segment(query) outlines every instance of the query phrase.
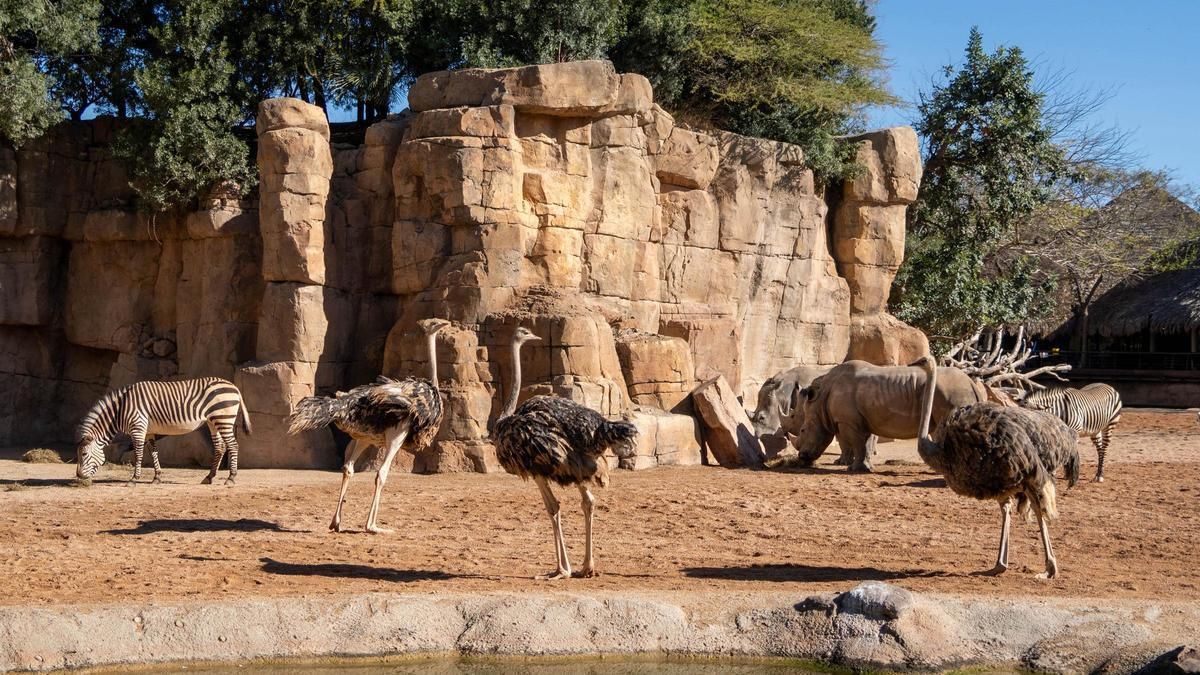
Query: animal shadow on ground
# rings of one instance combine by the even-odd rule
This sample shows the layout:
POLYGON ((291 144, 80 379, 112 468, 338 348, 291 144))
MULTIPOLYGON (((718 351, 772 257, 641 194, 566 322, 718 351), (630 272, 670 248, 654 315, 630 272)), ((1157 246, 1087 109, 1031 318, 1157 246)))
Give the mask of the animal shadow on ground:
POLYGON ((768 564, 732 567, 699 567, 685 568, 681 571, 687 577, 744 581, 767 581, 780 582, 803 581, 864 581, 943 576, 942 572, 934 572, 918 569, 891 571, 868 567, 849 567, 815 566, 796 564, 768 564))
POLYGON ((407 570, 348 563, 324 563, 320 564, 290 563, 275 560, 267 557, 259 558, 262 565, 262 570, 270 574, 294 576, 315 576, 339 578, 354 578, 405 583, 463 578, 464 575, 452 574, 437 570, 407 570))
POLYGON ((247 532, 267 531, 293 533, 307 533, 307 530, 294 530, 282 527, 277 523, 256 519, 154 519, 141 521, 136 528, 118 529, 103 531, 102 534, 128 535, 140 535, 164 532, 220 532, 224 531, 247 532))
POLYGON ((929 488, 943 488, 947 487, 944 478, 939 477, 922 480, 917 480, 905 483, 880 483, 880 487, 906 487, 929 488))

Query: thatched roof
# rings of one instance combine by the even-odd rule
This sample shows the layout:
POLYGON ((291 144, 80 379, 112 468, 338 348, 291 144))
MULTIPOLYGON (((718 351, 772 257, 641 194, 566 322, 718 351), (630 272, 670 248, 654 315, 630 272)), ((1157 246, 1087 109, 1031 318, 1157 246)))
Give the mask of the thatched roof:
POLYGON ((1089 311, 1089 333, 1107 336, 1123 336, 1135 334, 1147 329, 1155 333, 1185 332, 1200 326, 1200 269, 1186 269, 1163 273, 1138 280, 1128 280, 1113 288, 1093 303, 1089 311))

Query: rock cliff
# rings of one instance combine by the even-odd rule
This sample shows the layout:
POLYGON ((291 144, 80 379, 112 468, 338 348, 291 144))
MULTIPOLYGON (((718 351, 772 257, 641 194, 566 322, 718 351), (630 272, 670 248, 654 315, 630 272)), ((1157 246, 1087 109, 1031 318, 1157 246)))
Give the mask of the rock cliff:
MULTIPOLYGON (((301 396, 347 388, 377 375, 426 374, 427 364, 416 321, 436 315, 456 322, 442 337, 438 356, 449 411, 437 445, 411 461, 413 471, 495 470, 487 433, 509 374, 507 340, 519 322, 545 338, 525 348, 525 395, 554 392, 612 414, 629 413, 656 438, 674 438, 673 447, 645 448, 637 465, 700 460, 694 424, 661 412, 690 413, 687 394, 701 382, 722 375, 734 391, 752 401, 764 379, 797 364, 833 364, 851 356, 898 363, 923 346, 923 336, 884 313, 890 283, 903 256, 904 212, 921 179, 917 142, 911 128, 891 129, 858 137, 863 173, 823 196, 796 145, 686 128, 653 103, 649 81, 594 61, 507 69, 431 73, 420 77, 409 93, 410 111, 370 126, 361 145, 334 144, 322 110, 291 98, 264 101, 257 118, 259 190, 243 201, 216 191, 193 212, 149 216, 135 212, 125 174, 108 152, 114 121, 71 124, 17 152, 0 149, 0 388, 13 394, 0 401, 0 444, 70 441, 74 423, 105 389, 148 378, 218 375, 242 386, 257 432, 242 441, 242 466, 334 466, 338 456, 336 434, 326 431, 292 439, 282 433, 290 407, 301 396)), ((161 443, 167 461, 193 462, 207 451, 198 438, 161 443)))

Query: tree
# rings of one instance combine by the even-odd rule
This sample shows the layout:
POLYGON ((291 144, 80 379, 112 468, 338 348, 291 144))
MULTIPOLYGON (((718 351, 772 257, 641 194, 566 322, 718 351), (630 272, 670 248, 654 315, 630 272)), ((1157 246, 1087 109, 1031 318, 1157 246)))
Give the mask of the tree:
POLYGON ((43 62, 86 48, 96 41, 96 20, 100 6, 98 0, 0 0, 0 92, 0 136, 17 146, 41 135, 51 126, 62 118, 58 101, 50 94, 59 82, 42 68, 43 62))
POLYGON ((1044 95, 1036 90, 1033 73, 1019 48, 1000 47, 990 54, 984 50, 980 31, 972 29, 961 68, 945 67, 944 80, 919 97, 917 131, 922 136, 925 169, 917 201, 910 208, 906 262, 897 277, 891 297, 897 316, 933 334, 959 338, 970 333, 978 325, 1014 324, 1036 315, 1035 307, 1053 285, 1036 276, 1033 261, 1021 256, 996 257, 999 247, 1010 238, 1015 227, 1053 197, 1053 187, 1070 172, 1063 150, 1052 142, 1053 131, 1043 115, 1044 95))
POLYGON ((689 3, 652 2, 641 5, 627 18, 626 37, 609 52, 620 70, 643 73, 651 79, 660 103, 686 122, 799 144, 806 152, 807 163, 824 176, 844 176, 852 170, 852 149, 835 141, 837 136, 862 129, 862 110, 869 105, 893 102, 882 83, 883 61, 880 48, 872 36, 875 22, 863 0, 695 0, 689 3))

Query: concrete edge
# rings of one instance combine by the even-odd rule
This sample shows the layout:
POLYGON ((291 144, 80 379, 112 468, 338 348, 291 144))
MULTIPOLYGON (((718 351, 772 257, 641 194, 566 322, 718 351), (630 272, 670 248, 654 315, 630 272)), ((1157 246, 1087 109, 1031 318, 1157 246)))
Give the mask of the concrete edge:
POLYGON ((1141 601, 1002 599, 972 600, 949 596, 912 594, 896 586, 869 581, 844 593, 791 598, 781 593, 708 592, 403 594, 381 593, 341 596, 56 607, 0 607, 0 670, 45 670, 186 662, 228 663, 238 661, 398 655, 513 655, 530 656, 635 655, 785 657, 862 668, 894 670, 997 666, 1021 667, 1046 672, 1134 672, 1173 648, 1194 640, 1200 609, 1196 604, 1141 601))

